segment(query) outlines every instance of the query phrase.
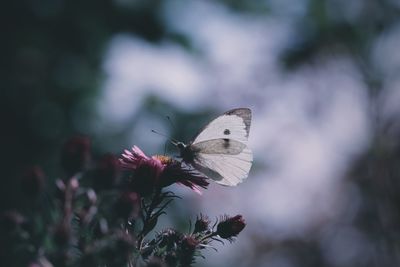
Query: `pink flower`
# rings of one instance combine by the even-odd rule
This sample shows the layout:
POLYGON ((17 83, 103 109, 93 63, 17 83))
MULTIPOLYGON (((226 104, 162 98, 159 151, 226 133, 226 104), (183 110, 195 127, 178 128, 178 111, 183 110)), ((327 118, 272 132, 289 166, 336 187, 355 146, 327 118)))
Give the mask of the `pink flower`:
POLYGON ((180 162, 175 160, 171 160, 170 164, 167 164, 163 172, 161 182, 161 187, 165 187, 174 183, 177 183, 188 187, 197 193, 201 194, 200 188, 207 188, 208 184, 207 177, 186 165, 180 162))
POLYGON ((210 184, 206 181, 206 177, 177 161, 169 157, 156 155, 151 157, 146 156, 137 146, 133 146, 132 151, 125 150, 119 161, 122 168, 127 171, 131 172, 131 178, 129 185, 131 190, 137 192, 143 196, 153 193, 156 189, 160 189, 175 183, 178 183, 186 186, 198 193, 200 193, 200 187, 205 188, 210 184))
POLYGON ((160 160, 154 157, 150 158, 144 154, 142 150, 138 147, 137 146, 133 146, 132 148, 132 152, 126 149, 122 155, 122 158, 120 158, 121 167, 127 170, 136 170, 142 164, 148 164, 152 165, 156 168, 161 172, 164 166, 163 165, 160 160))

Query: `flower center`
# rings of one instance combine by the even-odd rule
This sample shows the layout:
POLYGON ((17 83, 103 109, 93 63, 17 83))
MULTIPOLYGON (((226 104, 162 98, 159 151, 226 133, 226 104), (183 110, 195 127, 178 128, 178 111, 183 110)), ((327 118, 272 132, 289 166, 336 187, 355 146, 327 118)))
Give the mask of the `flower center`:
POLYGON ((172 163, 173 159, 171 157, 160 155, 154 155, 153 158, 157 159, 163 164, 167 164, 172 163))

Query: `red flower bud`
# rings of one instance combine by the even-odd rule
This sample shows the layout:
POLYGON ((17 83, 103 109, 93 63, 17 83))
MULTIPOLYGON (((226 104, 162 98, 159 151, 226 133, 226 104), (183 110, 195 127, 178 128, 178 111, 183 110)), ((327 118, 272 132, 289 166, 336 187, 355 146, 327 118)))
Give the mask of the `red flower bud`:
POLYGON ((210 221, 208 217, 201 214, 200 213, 200 217, 198 217, 195 223, 195 227, 193 233, 197 233, 205 231, 209 229, 209 227, 210 221))
POLYGON ((225 218, 218 223, 217 228, 217 234, 222 238, 226 239, 230 239, 233 237, 237 236, 244 228, 246 224, 242 216, 243 215, 237 215, 233 217, 229 217, 225 216, 225 218))
POLYGON ((193 252, 196 248, 199 243, 196 239, 191 236, 185 236, 182 240, 182 242, 181 247, 182 251, 187 252, 193 252))
POLYGON ((193 259, 195 251, 199 243, 200 242, 193 237, 191 236, 185 236, 182 240, 180 248, 179 259, 181 266, 189 266, 193 263, 194 259, 193 259))

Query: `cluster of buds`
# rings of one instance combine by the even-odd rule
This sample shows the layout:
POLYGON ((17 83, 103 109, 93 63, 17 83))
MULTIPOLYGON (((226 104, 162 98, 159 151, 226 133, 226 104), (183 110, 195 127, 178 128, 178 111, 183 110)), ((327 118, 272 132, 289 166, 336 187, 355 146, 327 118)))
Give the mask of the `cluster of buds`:
POLYGON ((143 258, 151 260, 157 259, 159 261, 165 262, 169 266, 189 266, 195 261, 195 257, 201 255, 201 250, 210 247, 210 242, 217 240, 223 242, 221 239, 225 239, 231 242, 244 228, 246 224, 242 216, 238 215, 232 217, 225 215, 211 227, 210 221, 207 216, 201 215, 196 219, 194 230, 188 234, 181 233, 173 229, 167 229, 158 233, 155 239, 147 243, 142 247, 141 251, 143 258))
POLYGON ((39 166, 32 166, 22 173, 20 183, 21 192, 27 200, 36 204, 30 206, 34 209, 25 214, 13 210, 3 213, 0 218, 0 246, 7 249, 2 252, 0 256, 9 255, 4 266, 134 266, 191 266, 197 256, 201 255, 201 250, 211 246, 212 241, 232 240, 245 228, 245 223, 241 215, 221 217, 212 227, 207 216, 200 215, 194 223, 194 229, 186 233, 180 232, 171 228, 157 233, 153 239, 147 240, 148 234, 157 227, 159 217, 166 213, 166 209, 173 200, 179 197, 166 188, 174 184, 182 185, 199 194, 209 185, 207 177, 177 160, 164 156, 148 156, 136 146, 123 152, 119 158, 111 154, 107 154, 94 161, 91 152, 89 139, 79 135, 65 142, 61 155, 61 164, 65 174, 56 179, 52 190, 46 183, 45 174, 39 166), (14 248, 27 247, 30 251, 20 251, 21 257, 16 257, 14 248))

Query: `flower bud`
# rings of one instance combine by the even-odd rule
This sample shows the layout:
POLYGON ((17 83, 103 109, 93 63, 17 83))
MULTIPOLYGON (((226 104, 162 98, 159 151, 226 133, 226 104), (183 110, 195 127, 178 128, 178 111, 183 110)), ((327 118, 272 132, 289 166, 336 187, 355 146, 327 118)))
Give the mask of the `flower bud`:
POLYGON ((199 243, 200 242, 193 237, 191 236, 185 236, 182 240, 180 248, 179 259, 181 266, 190 266, 193 261, 194 254, 197 247, 199 243))
POLYGON ((159 245, 162 249, 164 247, 167 249, 165 250, 170 250, 175 247, 177 243, 179 243, 182 238, 183 238, 182 234, 173 229, 167 229, 163 231, 159 234, 159 237, 160 241, 159 245))
POLYGON ((210 221, 208 217, 201 214, 200 213, 200 217, 198 217, 195 223, 195 227, 193 233, 197 233, 205 231, 207 231, 209 228, 210 221))
POLYGON ((246 224, 242 216, 243 215, 237 215, 233 217, 226 217, 218 223, 217 228, 217 233, 220 237, 225 239, 229 239, 238 235, 244 228, 246 224))
POLYGON ((94 190, 92 189, 88 189, 88 191, 86 193, 87 198, 90 204, 91 205, 95 205, 97 201, 97 196, 94 190))
POLYGON ((181 247, 182 251, 187 252, 193 252, 199 243, 194 237, 190 236, 185 236, 182 240, 181 247))
POLYGON ((74 193, 78 190, 79 186, 79 182, 77 178, 76 177, 72 177, 69 181, 69 185, 72 192, 74 193))

